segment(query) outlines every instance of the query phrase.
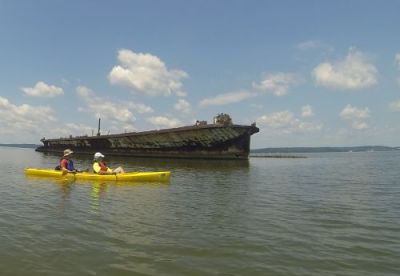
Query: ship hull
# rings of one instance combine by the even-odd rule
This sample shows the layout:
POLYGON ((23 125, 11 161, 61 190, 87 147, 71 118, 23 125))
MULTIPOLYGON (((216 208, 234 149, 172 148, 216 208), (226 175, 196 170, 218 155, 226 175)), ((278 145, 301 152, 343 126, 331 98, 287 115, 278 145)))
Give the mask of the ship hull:
POLYGON ((173 158, 226 159, 247 159, 249 154, 250 146, 250 136, 260 130, 254 126, 230 125, 232 126, 212 125, 207 125, 203 126, 194 126, 152 131, 127 133, 114 135, 86 136, 68 138, 50 139, 42 139, 44 145, 36 149, 38 152, 63 152, 67 147, 78 153, 89 154, 99 151, 107 155, 129 156, 138 157, 173 158))

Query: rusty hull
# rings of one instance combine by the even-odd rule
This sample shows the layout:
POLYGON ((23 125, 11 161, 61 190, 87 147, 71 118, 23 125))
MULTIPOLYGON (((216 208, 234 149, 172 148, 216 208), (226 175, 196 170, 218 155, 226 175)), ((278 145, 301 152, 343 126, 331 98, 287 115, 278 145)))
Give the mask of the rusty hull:
POLYGON ((84 136, 68 138, 50 139, 42 139, 44 145, 36 149, 38 152, 63 152, 64 149, 69 148, 77 153, 90 154, 99 151, 107 155, 146 157, 185 158, 218 159, 247 159, 249 154, 250 146, 250 136, 255 133, 259 132, 258 128, 254 126, 234 125, 226 126, 212 124, 208 125, 196 126, 191 126, 169 129, 127 133, 110 135, 92 136, 84 136))

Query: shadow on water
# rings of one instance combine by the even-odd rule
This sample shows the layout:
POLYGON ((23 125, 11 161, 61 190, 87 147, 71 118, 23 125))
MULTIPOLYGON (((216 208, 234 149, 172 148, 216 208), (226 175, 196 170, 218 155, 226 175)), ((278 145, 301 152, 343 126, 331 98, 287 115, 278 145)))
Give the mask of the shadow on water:
MULTIPOLYGON (((110 167, 123 166, 126 171, 159 171, 168 170, 172 171, 179 170, 193 170, 206 171, 210 170, 215 171, 246 170, 249 168, 249 160, 220 160, 198 159, 180 159, 158 158, 127 157, 123 156, 106 156, 105 160, 110 167)), ((93 161, 92 156, 85 154, 74 154, 73 159, 76 167, 81 169, 90 168, 93 161)), ((58 164, 60 157, 57 153, 37 153, 43 155, 47 162, 51 162, 50 167, 55 166, 58 164)))

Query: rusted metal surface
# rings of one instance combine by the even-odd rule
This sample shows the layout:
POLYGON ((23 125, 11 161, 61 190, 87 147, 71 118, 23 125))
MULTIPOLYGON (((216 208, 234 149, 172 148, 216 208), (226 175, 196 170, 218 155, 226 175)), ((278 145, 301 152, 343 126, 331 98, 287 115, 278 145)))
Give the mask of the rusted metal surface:
POLYGON ((148 157, 198 158, 227 159, 247 159, 250 148, 250 136, 260 130, 252 124, 252 126, 234 125, 226 126, 211 124, 184 127, 169 129, 98 136, 85 136, 69 138, 49 139, 42 139, 44 146, 37 148, 37 151, 46 152, 62 152, 65 148, 69 148, 78 153, 85 153, 92 154, 98 150, 105 154, 118 155, 148 157))

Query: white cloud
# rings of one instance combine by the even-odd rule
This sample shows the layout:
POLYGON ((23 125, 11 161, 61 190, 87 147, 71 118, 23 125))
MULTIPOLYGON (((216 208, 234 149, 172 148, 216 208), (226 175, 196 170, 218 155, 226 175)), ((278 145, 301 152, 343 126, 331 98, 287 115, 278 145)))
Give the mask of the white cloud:
POLYGON ((41 134, 41 130, 45 126, 50 122, 56 121, 56 118, 54 116, 54 111, 50 107, 44 106, 32 106, 27 104, 17 105, 10 103, 8 99, 0 96, 0 115, 2 119, 0 122, 0 129, 2 133, 15 134, 22 135, 22 133, 26 133, 27 135, 36 134, 36 135, 41 134))
POLYGON ((93 128, 93 127, 88 126, 83 124, 70 123, 66 123, 66 125, 65 126, 70 130, 74 132, 76 131, 80 131, 77 134, 88 133, 88 135, 93 128))
POLYGON ((366 122, 360 121, 356 121, 352 122, 352 125, 353 129, 360 130, 368 129, 369 127, 369 126, 366 122))
POLYGON ((295 74, 290 73, 286 73, 278 72, 280 73, 266 74, 259 84, 253 82, 253 87, 261 91, 266 92, 270 92, 277 96, 282 96, 287 94, 289 89, 293 86, 300 84, 303 80, 295 74))
POLYGON ((367 107, 363 108, 353 107, 353 106, 349 104, 341 111, 340 116, 344 119, 348 120, 359 119, 365 119, 369 117, 370 116, 369 114, 370 112, 368 108, 367 107))
POLYGON ((92 90, 84 86, 78 86, 76 89, 77 93, 79 96, 84 98, 87 97, 91 96, 93 94, 92 90))
POLYGON ((314 116, 313 110, 311 105, 306 105, 302 107, 302 112, 301 116, 305 118, 307 117, 311 117, 314 116))
POLYGON ((400 111, 400 100, 396 100, 398 101, 394 101, 389 104, 389 107, 391 111, 400 111))
MULTIPOLYGON (((397 53, 395 56, 395 61, 398 69, 400 72, 400 53, 397 53)), ((398 84, 400 85, 400 75, 397 79, 398 84)))
POLYGON ((53 97, 63 95, 64 93, 63 89, 59 87, 53 85, 49 85, 41 81, 38 81, 34 87, 25 87, 20 89, 26 94, 26 95, 36 97, 53 97))
POLYGON ((292 124, 295 120, 294 114, 292 112, 286 111, 283 111, 279 112, 273 113, 269 115, 264 115, 260 117, 257 121, 262 124, 274 128, 280 128, 285 127, 292 124))
POLYGON ((366 119, 370 117, 370 112, 368 108, 367 107, 363 108, 353 107, 352 105, 348 104, 339 114, 342 119, 347 121, 350 122, 353 129, 361 130, 369 128, 369 126, 365 121, 366 119))
POLYGON ((120 64, 113 67, 108 77, 111 84, 128 87, 134 90, 148 95, 155 96, 159 95, 168 96, 174 94, 184 97, 185 93, 182 89, 183 84, 182 80, 188 77, 187 73, 181 70, 170 70, 166 67, 165 63, 156 56, 146 53, 136 53, 130 50, 123 49, 118 52, 118 59, 120 64))
POLYGON ((79 111, 92 113, 96 118, 108 119, 115 125, 119 125, 125 128, 134 129, 133 124, 136 119, 134 115, 131 110, 133 109, 138 113, 149 113, 154 112, 152 108, 140 103, 126 102, 121 102, 115 103, 97 96, 88 88, 84 86, 79 86, 76 90, 78 95, 85 101, 86 106, 78 109, 79 111))
POLYGON ((257 119, 257 123, 278 133, 282 133, 289 134, 295 132, 307 132, 320 130, 323 126, 321 124, 317 124, 310 122, 306 122, 299 119, 295 117, 293 113, 289 111, 281 111, 262 116, 257 119))
POLYGON ((132 112, 129 111, 126 107, 122 107, 119 105, 114 103, 108 102, 102 102, 98 101, 96 102, 88 103, 87 108, 88 108, 90 112, 94 113, 97 118, 108 119, 120 122, 127 123, 132 123, 136 120, 132 112))
POLYGON ((395 55, 395 59, 396 65, 397 65, 399 70, 400 70, 400 53, 398 53, 395 55))
POLYGON ((179 99, 177 103, 174 106, 175 110, 182 112, 187 114, 191 112, 191 107, 190 103, 183 99, 179 99))
POLYGON ((154 125, 155 127, 160 128, 173 128, 178 126, 182 124, 181 123, 178 119, 169 117, 161 116, 155 116, 147 119, 147 121, 154 125))
POLYGON ((315 67, 312 73, 316 83, 319 85, 330 88, 348 90, 366 88, 371 86, 377 83, 377 77, 378 71, 374 65, 368 62, 365 56, 360 52, 351 47, 347 56, 342 60, 333 63, 329 62, 322 63, 315 67))
POLYGON ((141 103, 127 102, 127 106, 132 109, 136 111, 137 113, 141 114, 150 113, 154 112, 153 108, 144 104, 141 103))
POLYGON ((214 97, 210 98, 206 98, 200 101, 199 106, 204 107, 214 105, 225 105, 239 102, 248 98, 250 98, 255 96, 258 94, 245 91, 240 91, 236 92, 231 92, 223 94, 220 94, 214 97))
POLYGON ((71 135, 74 136, 78 136, 87 135, 89 136, 94 135, 97 133, 97 129, 94 128, 83 124, 78 123, 67 123, 65 124, 57 127, 53 129, 52 129, 51 133, 53 138, 56 137, 67 137, 71 135))

